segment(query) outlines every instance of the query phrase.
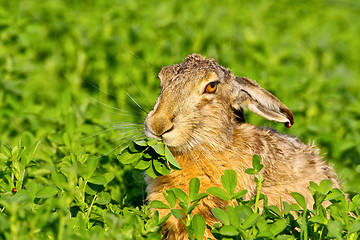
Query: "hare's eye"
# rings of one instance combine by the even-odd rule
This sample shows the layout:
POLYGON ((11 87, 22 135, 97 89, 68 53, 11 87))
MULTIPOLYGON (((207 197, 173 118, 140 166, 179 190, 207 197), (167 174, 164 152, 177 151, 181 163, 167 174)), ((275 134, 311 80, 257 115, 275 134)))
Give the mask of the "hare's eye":
POLYGON ((214 93, 216 91, 218 83, 216 82, 212 82, 208 84, 205 89, 205 93, 214 93))

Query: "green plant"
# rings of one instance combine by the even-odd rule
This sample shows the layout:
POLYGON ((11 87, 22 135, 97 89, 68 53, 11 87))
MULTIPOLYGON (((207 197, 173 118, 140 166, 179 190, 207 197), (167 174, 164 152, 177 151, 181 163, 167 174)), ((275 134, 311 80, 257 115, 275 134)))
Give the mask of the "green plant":
MULTIPOLYGON (((256 175, 255 180, 257 184, 257 193, 251 200, 242 200, 247 190, 242 190, 235 192, 237 180, 236 172, 232 170, 226 170, 221 178, 223 188, 217 187, 212 187, 207 190, 208 193, 224 200, 237 200, 237 205, 233 202, 225 209, 215 208, 211 210, 213 215, 220 221, 213 226, 209 226, 213 235, 217 239, 330 239, 358 239, 360 235, 359 213, 360 209, 360 195, 356 195, 349 204, 345 196, 341 191, 336 188, 332 188, 332 183, 328 180, 324 180, 318 185, 312 182, 309 187, 315 201, 313 210, 307 209, 307 205, 304 197, 298 193, 291 193, 296 203, 291 203, 283 202, 281 211, 278 207, 272 205, 268 207, 266 197, 260 193, 261 189, 261 184, 265 180, 259 172, 262 168, 259 157, 256 154, 253 158, 253 168, 245 169, 248 174, 256 175), (258 208, 260 199, 264 200, 261 214, 258 208), (331 205, 324 209, 323 205, 324 201, 330 201, 331 205)), ((168 205, 157 200, 150 203, 150 207, 171 209, 171 213, 178 219, 183 219, 183 211, 186 215, 186 221, 183 221, 188 231, 190 239, 202 239, 205 229, 205 222, 202 216, 198 215, 191 216, 191 213, 196 207, 201 199, 206 198, 207 194, 198 194, 200 182, 196 177, 190 181, 189 196, 179 189, 173 189, 167 190, 163 193, 168 203, 168 205), (177 199, 182 210, 175 208, 177 199)))
POLYGON ((185 192, 178 188, 174 188, 166 190, 163 194, 168 204, 166 204, 158 200, 155 200, 150 203, 150 207, 154 208, 165 209, 169 209, 172 211, 167 215, 167 219, 172 214, 175 218, 180 219, 185 225, 189 235, 189 239, 202 239, 204 235, 205 231, 205 220, 201 215, 197 214, 193 215, 192 212, 198 205, 202 198, 203 199, 209 195, 205 193, 199 193, 200 185, 200 180, 196 178, 190 179, 189 188, 189 196, 185 192), (176 202, 181 208, 176 208, 176 202), (185 220, 183 219, 185 216, 185 220))
POLYGON ((124 149, 117 157, 120 162, 124 164, 132 164, 136 169, 143 170, 151 177, 155 178, 155 177, 169 174, 171 169, 177 170, 181 170, 181 166, 177 162, 166 145, 165 145, 160 141, 152 139, 150 140, 146 140, 132 141, 127 148, 124 149))
MULTIPOLYGON (((150 110, 160 91, 157 75, 162 67, 179 62, 188 54, 198 52, 215 59, 238 75, 253 78, 281 99, 293 112, 296 122, 293 128, 279 130, 299 137, 305 142, 314 141, 343 178, 343 188, 351 198, 349 209, 358 217, 360 157, 360 87, 359 83, 360 21, 355 21, 359 14, 359 2, 348 0, 300 1, 294 4, 284 1, 190 1, 186 4, 181 1, 117 1, 24 0, 20 1, 0 1, 0 141, 2 155, 0 157, 0 239, 142 239, 160 239, 159 228, 150 216, 150 211, 144 203, 146 196, 142 171, 130 165, 123 165, 117 158, 118 153, 133 140, 142 139, 144 112, 138 112, 128 93, 146 110, 150 110), (94 173, 89 178, 86 167, 96 165, 94 173), (104 183, 111 175, 115 176, 105 185, 88 182, 104 183)), ((342 202, 335 203, 331 219, 327 216, 328 225, 316 224, 324 230, 323 238, 344 238, 356 233, 356 225, 342 202)), ((280 127, 246 112, 247 123, 280 127)), ((285 230, 300 239, 300 229, 294 219, 285 230)), ((291 207, 285 204, 280 211, 280 217, 291 207)), ((246 206, 253 206, 254 198, 246 206)), ((167 165, 167 161, 159 160, 162 164, 167 165)), ((308 227, 315 224, 307 221, 308 227)))
POLYGON ((74 153, 63 157, 59 162, 44 162, 36 158, 35 155, 40 143, 36 142, 28 148, 19 142, 18 146, 12 148, 6 145, 1 145, 0 162, 1 177, 0 188, 0 238, 8 239, 13 238, 21 239, 50 237, 59 239, 96 237, 101 238, 152 239, 160 239, 159 228, 160 223, 155 216, 150 219, 150 211, 146 205, 139 207, 126 207, 121 201, 118 189, 116 172, 103 172, 100 167, 101 163, 100 158, 91 158, 80 149, 74 153))

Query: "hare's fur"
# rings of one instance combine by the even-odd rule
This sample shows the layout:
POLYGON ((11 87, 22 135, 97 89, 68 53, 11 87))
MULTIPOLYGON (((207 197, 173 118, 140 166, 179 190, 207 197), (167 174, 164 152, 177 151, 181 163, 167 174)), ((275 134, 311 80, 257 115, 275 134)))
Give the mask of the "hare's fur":
MULTIPOLYGON (((149 201, 157 200, 164 201, 163 190, 177 187, 188 193, 188 185, 191 178, 199 178, 201 182, 200 192, 204 192, 209 188, 215 186, 221 186, 220 177, 226 169, 232 169, 236 171, 238 176, 238 190, 243 189, 249 190, 245 198, 251 198, 256 192, 255 182, 252 176, 245 173, 244 170, 251 167, 253 154, 258 154, 261 158, 264 167, 261 172, 266 180, 263 184, 262 193, 268 196, 269 204, 279 206, 281 201, 294 202, 290 192, 300 192, 307 200, 309 208, 313 203, 311 194, 308 188, 310 180, 317 183, 324 179, 330 179, 335 187, 340 188, 339 183, 333 169, 323 161, 315 147, 303 143, 293 137, 265 128, 260 128, 245 123, 242 107, 247 107, 252 111, 268 119, 283 123, 289 128, 294 121, 291 111, 274 96, 262 88, 254 81, 247 78, 240 78, 233 75, 230 70, 221 66, 212 59, 207 59, 199 54, 191 54, 182 63, 163 68, 159 75, 162 90, 153 111, 149 113, 145 122, 145 132, 148 137, 155 138, 163 141, 169 148, 182 168, 182 171, 173 171, 167 176, 162 176, 154 179, 150 177, 146 178, 149 201), (212 93, 205 92, 205 88, 210 83, 217 83, 217 90, 212 93)), ((201 201, 199 206, 193 212, 203 214, 207 224, 212 226, 217 220, 211 213, 211 209, 215 207, 225 208, 227 202, 215 197, 210 196, 201 201)), ((163 232, 166 239, 187 239, 187 233, 184 224, 172 216, 163 226, 163 232)), ((169 210, 160 210, 161 216, 167 214, 169 210)), ((211 237, 211 232, 206 232, 207 237, 211 237)))

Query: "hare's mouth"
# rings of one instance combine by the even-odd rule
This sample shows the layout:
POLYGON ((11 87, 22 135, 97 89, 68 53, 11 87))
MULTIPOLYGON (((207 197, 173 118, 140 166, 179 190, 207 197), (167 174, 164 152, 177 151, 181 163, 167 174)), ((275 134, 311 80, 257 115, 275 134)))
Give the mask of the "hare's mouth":
POLYGON ((145 122, 144 127, 144 132, 146 136, 147 137, 152 139, 161 140, 161 141, 163 140, 162 137, 157 135, 151 131, 151 130, 145 122))
POLYGON ((145 122, 144 127, 144 131, 145 135, 149 138, 154 139, 161 141, 171 149, 172 151, 177 152, 182 152, 189 148, 188 140, 186 139, 184 135, 186 131, 179 131, 176 127, 175 125, 160 135, 155 134, 147 124, 145 122))

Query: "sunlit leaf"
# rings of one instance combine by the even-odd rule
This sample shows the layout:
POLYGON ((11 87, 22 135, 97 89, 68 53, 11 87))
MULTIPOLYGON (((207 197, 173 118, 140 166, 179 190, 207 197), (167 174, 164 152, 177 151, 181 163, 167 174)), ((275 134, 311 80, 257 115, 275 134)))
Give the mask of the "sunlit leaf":
POLYGON ((227 200, 231 199, 230 198, 222 188, 216 187, 212 187, 208 189, 207 190, 208 193, 217 197, 226 201, 227 200))
POLYGON ((151 208, 162 209, 170 209, 170 207, 162 202, 158 200, 152 200, 154 201, 150 202, 150 206, 151 208))
POLYGON ((58 193, 58 189, 57 189, 53 187, 45 186, 47 187, 45 187, 41 189, 36 193, 36 197, 39 198, 49 198, 54 196, 58 193))
POLYGON ((223 210, 219 208, 213 208, 211 211, 214 216, 225 225, 230 225, 229 217, 227 213, 223 210))
POLYGON ((200 180, 197 178, 193 178, 190 180, 189 187, 189 195, 190 201, 194 201, 196 198, 198 194, 200 187, 200 180))
POLYGON ((221 177, 221 181, 224 188, 227 191, 228 195, 232 195, 234 192, 236 188, 237 184, 237 175, 235 171, 233 170, 225 170, 223 175, 221 177))
POLYGON ((206 226, 205 221, 202 215, 198 214, 195 214, 191 222, 192 229, 194 230, 195 237, 200 240, 203 239, 203 238, 205 231, 206 226))

